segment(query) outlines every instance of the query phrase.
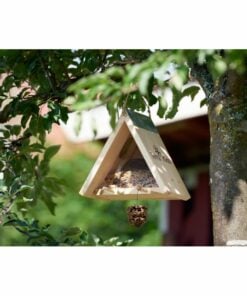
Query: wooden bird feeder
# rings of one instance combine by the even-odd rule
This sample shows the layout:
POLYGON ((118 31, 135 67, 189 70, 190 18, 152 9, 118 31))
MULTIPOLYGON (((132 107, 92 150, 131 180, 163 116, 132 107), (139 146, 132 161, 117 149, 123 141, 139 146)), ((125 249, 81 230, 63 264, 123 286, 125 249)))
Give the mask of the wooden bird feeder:
POLYGON ((81 189, 80 194, 87 197, 109 200, 153 199, 176 200, 188 200, 190 196, 171 158, 168 153, 160 136, 156 128, 150 118, 142 114, 128 110, 120 118, 117 126, 115 130, 109 138, 102 150, 89 175, 81 189))

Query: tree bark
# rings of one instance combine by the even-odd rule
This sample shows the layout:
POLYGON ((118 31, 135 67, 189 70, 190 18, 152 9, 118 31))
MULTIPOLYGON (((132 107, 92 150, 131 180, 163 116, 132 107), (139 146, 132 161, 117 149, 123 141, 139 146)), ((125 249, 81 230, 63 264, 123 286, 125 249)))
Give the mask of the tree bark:
POLYGON ((211 203, 213 218, 214 245, 226 245, 228 241, 237 240, 247 240, 247 74, 240 75, 232 70, 226 73, 217 86, 209 99, 209 109, 208 113, 209 119, 211 139, 210 150, 211 157, 210 162, 211 203))

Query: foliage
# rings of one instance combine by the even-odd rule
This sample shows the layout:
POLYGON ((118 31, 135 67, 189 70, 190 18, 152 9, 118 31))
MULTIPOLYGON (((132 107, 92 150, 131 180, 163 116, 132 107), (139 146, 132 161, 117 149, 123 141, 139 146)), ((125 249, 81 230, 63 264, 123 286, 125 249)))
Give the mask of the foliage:
MULTIPOLYGON (((123 108, 128 108, 142 112, 149 111, 150 106, 158 103, 159 107, 157 113, 158 117, 173 118, 178 111, 179 103, 184 97, 190 96, 192 101, 200 89, 198 85, 189 84, 193 75, 192 71, 195 65, 203 67, 205 66, 211 75, 212 83, 217 84, 218 79, 224 74, 227 69, 234 69, 240 72, 245 70, 246 51, 241 52, 232 50, 227 51, 213 50, 170 50, 160 51, 155 52, 144 61, 135 65, 115 66, 108 69, 102 73, 98 73, 82 78, 68 88, 72 95, 69 101, 73 103, 74 110, 81 110, 93 108, 102 104, 106 104, 110 113, 112 126, 115 126, 117 110, 123 108), (168 104, 163 95, 167 89, 171 90, 173 95, 172 105, 168 108, 168 104), (156 91, 158 87, 160 96, 156 91)), ((202 103, 202 105, 206 103, 205 99, 202 103)))
POLYGON ((182 52, 178 51, 171 55, 166 51, 157 51, 146 60, 140 64, 131 65, 127 65, 123 67, 118 66, 112 67, 103 72, 79 80, 69 87, 69 91, 74 92, 74 109, 78 110, 94 107, 103 104, 107 104, 108 109, 112 117, 112 125, 115 124, 116 113, 118 108, 124 107, 143 112, 159 101, 159 107, 158 114, 161 118, 165 114, 167 118, 172 118, 175 114, 180 100, 186 95, 195 95, 199 88, 195 86, 186 89, 186 93, 181 92, 182 86, 187 83, 189 78, 188 73, 188 68, 185 64, 185 60, 182 52), (172 89, 174 96, 173 104, 170 109, 167 109, 167 104, 164 104, 160 97, 153 95, 154 86, 158 86, 164 92, 167 88, 172 89), (169 78, 164 79, 164 75, 169 78))
MULTIPOLYGON (((0 223, 7 225, 12 214, 16 214, 15 219, 23 220, 40 201, 45 203, 51 213, 55 214, 55 206, 54 197, 61 194, 63 185, 57 177, 48 175, 50 168, 49 163, 51 158, 55 155, 59 148, 58 146, 46 147, 45 142, 46 134, 51 130, 53 123, 67 122, 69 109, 62 102, 67 95, 66 90, 68 86, 79 78, 101 71, 118 63, 140 61, 149 55, 151 51, 142 51, 141 55, 138 51, 84 50, 1 50, 0 55, 0 71, 2 83, 0 89, 0 123, 2 124, 0 138, 0 147, 1 151, 0 160, 0 223), (43 112, 44 105, 49 111, 43 112), (11 124, 10 120, 15 120, 15 125, 11 124)), ((31 227, 30 223, 25 227, 31 227)))
POLYGON ((85 231, 82 231, 79 227, 63 228, 59 237, 55 238, 49 231, 50 225, 40 226, 38 221, 34 219, 29 220, 27 219, 19 219, 16 214, 12 214, 9 219, 3 226, 13 226, 17 231, 21 233, 27 237, 27 244, 35 246, 126 246, 130 244, 133 240, 129 239, 125 241, 120 241, 118 237, 113 237, 107 240, 104 240, 100 237, 94 234, 90 234, 85 231))
MULTIPOLYGON (((111 237, 119 236, 124 241, 133 238, 133 245, 159 245, 161 237, 159 232, 158 225, 160 201, 143 201, 149 210, 148 217, 148 222, 139 229, 129 225, 127 217, 127 207, 136 201, 129 202, 127 201, 104 201, 86 198, 82 198, 79 194, 80 187, 90 171, 96 158, 90 158, 84 153, 81 152, 65 158, 59 155, 54 158, 51 163, 51 169, 50 173, 52 176, 56 175, 64 184, 64 192, 56 198, 57 205, 56 210, 56 216, 48 215, 45 206, 40 202, 29 214, 39 220, 42 225, 51 224, 54 237, 60 235, 60 224, 70 228, 76 226, 90 233, 94 233, 99 234, 104 240, 111 237)), ((99 151, 102 147, 102 144, 98 149, 99 151)), ((92 145, 87 144, 91 147, 92 145)))
MULTIPOLYGON (((125 108, 141 111, 148 111, 151 106, 157 103, 159 107, 157 113, 161 117, 170 118, 174 117, 178 110, 180 102, 184 96, 190 96, 192 100, 199 90, 198 85, 188 83, 196 79, 205 92, 207 99, 202 101, 202 105, 210 99, 211 91, 225 75, 227 69, 235 70, 241 73, 245 71, 246 57, 246 51, 228 50, 159 50, 155 51, 145 50, 1 50, 0 55, 0 71, 2 82, 0 89, 0 124, 2 124, 0 138, 0 222, 15 227, 20 223, 27 223, 17 227, 25 227, 25 233, 30 233, 35 226, 43 236, 48 230, 33 220, 26 220, 39 201, 43 202, 54 215, 55 211, 55 197, 61 195, 64 185, 56 176, 50 176, 50 161, 58 150, 59 146, 46 147, 45 140, 54 123, 66 122, 72 105, 74 110, 89 109, 105 103, 111 116, 111 125, 115 125, 120 109, 125 108), (173 93, 172 103, 169 107, 162 94, 168 89, 173 93), (8 121, 15 119, 15 125, 8 121), (210 78, 205 79, 205 72, 210 78), (158 89, 161 95, 156 94, 158 89)), ((43 244, 42 238, 38 243, 43 244)))
MULTIPOLYGON (((142 228, 138 229, 128 224, 126 211, 131 202, 121 201, 109 202, 91 199, 83 198, 78 193, 83 182, 94 164, 95 158, 89 158, 85 153, 80 152, 70 156, 56 155, 53 159, 50 165, 50 176, 55 176, 60 179, 64 186, 63 192, 56 197, 56 203, 55 216, 48 212, 44 203, 38 201, 35 207, 31 208, 25 216, 28 221, 35 220, 39 220, 39 225, 43 226, 50 225, 47 231, 57 242, 61 242, 62 235, 62 231, 76 226, 90 234, 93 233, 100 235, 103 240, 118 236, 120 241, 127 241, 131 238, 134 239, 131 245, 136 245, 155 246, 160 245, 161 237, 158 227, 158 222, 160 211, 160 201, 144 201, 149 210, 148 217, 148 222, 142 228)), ((23 245, 30 244, 31 241, 27 242, 28 236, 24 235, 13 228, 13 226, 0 228, 0 245, 23 245)), ((96 143, 89 144, 90 150, 98 151, 102 148, 102 144, 97 146, 96 143)), ((79 245, 79 236, 72 237, 79 245)), ((40 237, 40 244, 43 242, 40 237)))

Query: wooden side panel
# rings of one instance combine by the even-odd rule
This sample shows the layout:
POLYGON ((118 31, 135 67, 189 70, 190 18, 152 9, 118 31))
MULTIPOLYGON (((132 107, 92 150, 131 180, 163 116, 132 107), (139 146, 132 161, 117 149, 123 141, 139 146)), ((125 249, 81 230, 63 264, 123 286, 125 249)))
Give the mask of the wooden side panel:
POLYGON ((133 123, 127 116, 126 118, 126 122, 133 137, 147 164, 158 184, 160 188, 160 193, 165 193, 174 195, 178 195, 178 199, 188 200, 190 196, 175 166, 159 134, 136 126, 133 123))
POLYGON ((119 156, 119 162, 117 163, 116 172, 122 168, 125 164, 132 156, 134 153, 136 148, 136 144, 131 135, 129 131, 130 137, 126 142, 124 145, 122 150, 119 156))
POLYGON ((126 125, 123 116, 119 121, 118 125, 115 130, 111 135, 102 150, 91 171, 88 177, 80 190, 80 194, 88 196, 94 195, 94 191, 104 180, 109 171, 111 170, 114 165, 117 158, 123 146, 128 138, 130 133, 128 128, 126 125))

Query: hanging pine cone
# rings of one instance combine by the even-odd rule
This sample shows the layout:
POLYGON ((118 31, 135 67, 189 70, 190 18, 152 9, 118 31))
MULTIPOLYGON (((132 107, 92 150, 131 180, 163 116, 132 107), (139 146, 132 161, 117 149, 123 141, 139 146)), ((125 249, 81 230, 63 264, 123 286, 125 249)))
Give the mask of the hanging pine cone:
POLYGON ((136 206, 132 206, 128 207, 127 212, 128 216, 128 220, 130 224, 135 226, 138 227, 142 226, 146 221, 147 217, 147 207, 146 207, 142 205, 134 205, 136 206))

